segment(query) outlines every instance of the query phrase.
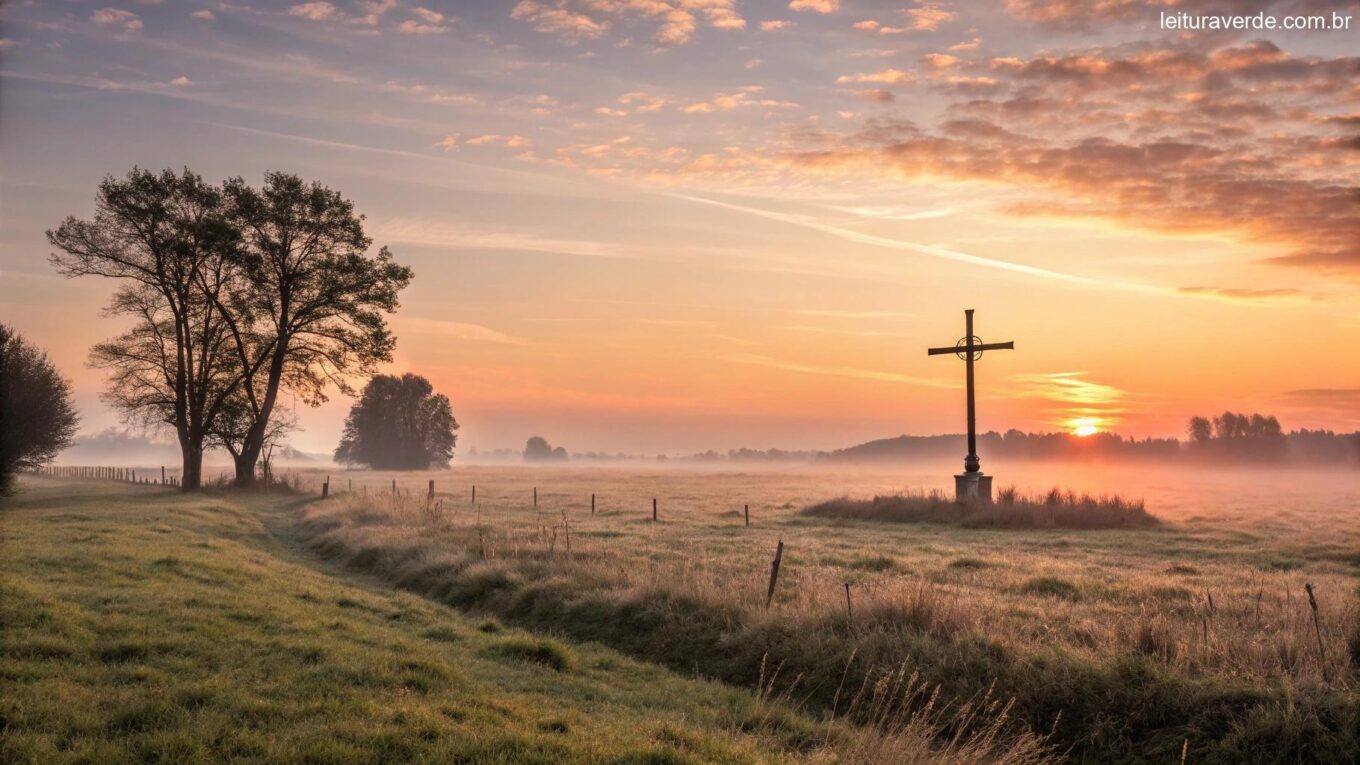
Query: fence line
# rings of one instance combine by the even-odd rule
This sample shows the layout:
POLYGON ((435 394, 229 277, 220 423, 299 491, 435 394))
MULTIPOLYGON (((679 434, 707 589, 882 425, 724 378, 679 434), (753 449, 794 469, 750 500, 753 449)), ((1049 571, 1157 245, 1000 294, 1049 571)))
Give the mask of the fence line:
POLYGON ((152 471, 140 470, 132 468, 108 466, 74 466, 70 465, 52 466, 42 466, 34 471, 39 476, 67 479, 98 480, 150 485, 161 485, 175 487, 180 486, 180 476, 167 472, 163 465, 159 470, 159 477, 152 471))

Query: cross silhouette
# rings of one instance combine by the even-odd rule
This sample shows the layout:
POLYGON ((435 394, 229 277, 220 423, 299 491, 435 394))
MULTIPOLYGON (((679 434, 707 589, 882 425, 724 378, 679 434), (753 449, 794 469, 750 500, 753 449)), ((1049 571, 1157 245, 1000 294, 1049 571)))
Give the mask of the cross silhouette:
POLYGON ((968 453, 964 461, 965 474, 977 474, 980 470, 980 463, 976 447, 976 426, 974 364, 986 350, 1014 350, 1014 341, 985 344, 973 333, 973 319, 974 309, 965 309, 966 335, 953 346, 928 349, 928 355, 955 354, 966 362, 968 453))

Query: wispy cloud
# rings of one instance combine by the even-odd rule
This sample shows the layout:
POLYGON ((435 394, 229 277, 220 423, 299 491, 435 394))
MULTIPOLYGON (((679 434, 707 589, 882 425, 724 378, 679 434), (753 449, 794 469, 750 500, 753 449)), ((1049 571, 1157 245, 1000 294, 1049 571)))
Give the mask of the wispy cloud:
POLYGON ((498 230, 451 222, 438 218, 393 217, 372 220, 371 227, 374 238, 390 243, 458 250, 472 250, 481 249, 519 251, 598 258, 630 258, 635 256, 611 243, 585 240, 554 238, 516 230, 498 230))
POLYGON ((1301 290, 1292 288, 1234 288, 1199 286, 1178 288, 1177 293, 1188 296, 1223 300, 1231 302, 1253 304, 1290 303, 1305 302, 1310 299, 1309 294, 1301 290))
POLYGON ((957 389, 961 387, 960 383, 954 380, 922 377, 886 371, 842 366, 822 366, 786 361, 755 354, 733 354, 722 358, 731 363, 759 366, 786 371, 809 374, 853 378, 880 382, 897 383, 945 389, 957 389))
POLYGON ((1115 404, 1125 399, 1129 393, 1117 387, 1084 379, 1086 372, 1059 372, 1055 373, 1033 373, 1012 375, 1010 379, 1016 386, 1014 391, 1017 395, 1034 397, 1060 402, 1093 406, 1115 404))
POLYGON ((848 241, 874 246, 906 251, 941 259, 1005 271, 1068 284, 1156 294, 1174 294, 1163 288, 1131 282, 1113 282, 1056 271, 1048 269, 973 255, 946 248, 864 233, 819 222, 803 216, 793 215, 755 208, 684 194, 671 194, 675 197, 774 220, 839 237, 848 241))
POLYGON ((398 335, 403 332, 438 335, 455 339, 468 341, 520 346, 529 345, 528 341, 508 335, 492 328, 477 324, 426 318, 397 314, 390 320, 398 335))
POLYGON ((859 311, 824 309, 799 309, 794 311, 796 315, 848 319, 865 319, 876 320, 880 319, 901 320, 918 318, 918 314, 893 311, 859 311))

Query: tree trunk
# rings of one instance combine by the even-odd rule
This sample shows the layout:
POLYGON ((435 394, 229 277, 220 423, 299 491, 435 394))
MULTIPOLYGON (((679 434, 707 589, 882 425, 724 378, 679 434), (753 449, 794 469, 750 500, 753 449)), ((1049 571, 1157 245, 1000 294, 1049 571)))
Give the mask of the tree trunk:
POLYGON ((234 486, 248 488, 257 484, 256 467, 260 452, 259 448, 252 449, 247 445, 240 453, 234 456, 235 475, 234 486))
POLYGON ((200 490, 202 482, 202 466, 203 452, 201 443, 197 444, 187 441, 181 443, 182 459, 182 471, 181 490, 186 492, 200 490))
POLYGON ((278 338, 271 362, 263 400, 243 441, 241 451, 236 460, 236 472, 235 485, 242 487, 253 487, 256 482, 256 466, 263 451, 270 420, 281 382, 283 367, 287 356, 289 343, 287 336, 278 338))

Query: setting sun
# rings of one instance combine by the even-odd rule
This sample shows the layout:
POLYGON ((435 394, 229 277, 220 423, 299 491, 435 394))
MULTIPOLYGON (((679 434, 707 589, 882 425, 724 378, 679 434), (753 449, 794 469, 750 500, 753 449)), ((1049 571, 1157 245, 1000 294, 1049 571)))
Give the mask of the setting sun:
POLYGON ((1083 418, 1072 421, 1072 434, 1081 437, 1087 437, 1098 433, 1099 429, 1094 419, 1090 418, 1083 418))

